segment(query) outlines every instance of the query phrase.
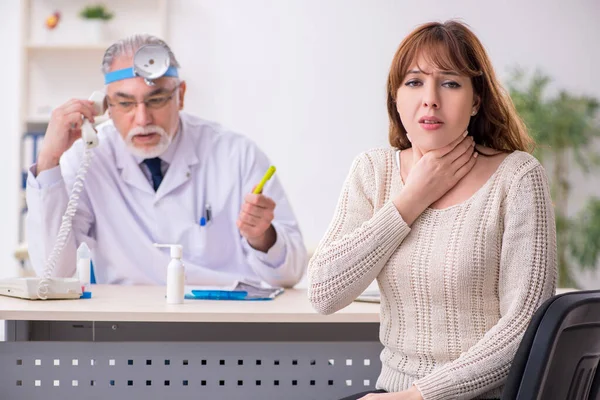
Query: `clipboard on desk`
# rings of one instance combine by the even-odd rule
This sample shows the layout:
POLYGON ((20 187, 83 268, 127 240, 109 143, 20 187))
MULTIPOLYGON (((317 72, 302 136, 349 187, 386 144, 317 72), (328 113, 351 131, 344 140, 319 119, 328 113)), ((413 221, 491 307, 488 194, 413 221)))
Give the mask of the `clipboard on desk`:
POLYGON ((354 300, 358 302, 380 303, 381 297, 380 292, 377 290, 366 290, 354 300))
POLYGON ((185 299, 196 300, 227 300, 250 301, 257 301, 272 300, 283 292, 283 288, 264 287, 244 281, 237 281, 229 287, 187 287, 185 293, 185 299))

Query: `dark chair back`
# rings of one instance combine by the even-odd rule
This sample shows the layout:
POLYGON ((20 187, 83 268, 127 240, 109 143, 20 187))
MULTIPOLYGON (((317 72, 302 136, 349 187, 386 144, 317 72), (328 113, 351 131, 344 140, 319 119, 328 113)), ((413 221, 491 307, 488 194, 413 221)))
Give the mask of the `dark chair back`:
POLYGON ((555 296, 543 303, 534 315, 523 337, 512 364, 503 393, 502 400, 600 400, 600 290, 570 292, 555 296))

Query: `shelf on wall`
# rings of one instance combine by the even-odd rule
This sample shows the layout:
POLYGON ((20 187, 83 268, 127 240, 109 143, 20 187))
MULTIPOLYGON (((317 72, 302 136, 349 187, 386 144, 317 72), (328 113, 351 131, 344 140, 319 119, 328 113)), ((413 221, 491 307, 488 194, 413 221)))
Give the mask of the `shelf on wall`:
POLYGON ((111 43, 67 43, 60 44, 60 43, 55 44, 45 43, 31 43, 26 46, 28 50, 46 50, 44 51, 52 50, 56 51, 61 50, 69 51, 80 50, 101 51, 105 51, 111 44, 111 43))
MULTIPOLYGON (((37 116, 33 115, 34 116, 28 116, 26 119, 26 123, 31 124, 48 124, 50 120, 50 116, 41 115, 37 116)), ((106 121, 109 119, 108 114, 109 113, 107 113, 103 115, 95 118, 94 121, 94 125, 97 125, 106 121)))
POLYGON ((50 119, 50 117, 48 116, 28 116, 26 119, 26 123, 31 124, 48 124, 50 119))

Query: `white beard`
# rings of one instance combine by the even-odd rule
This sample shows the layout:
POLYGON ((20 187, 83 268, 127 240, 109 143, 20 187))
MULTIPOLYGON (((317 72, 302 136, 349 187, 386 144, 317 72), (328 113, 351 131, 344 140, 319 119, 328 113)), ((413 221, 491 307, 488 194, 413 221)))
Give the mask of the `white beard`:
POLYGON ((136 156, 144 159, 157 157, 163 154, 171 144, 172 139, 162 127, 155 125, 151 125, 143 127, 136 127, 129 131, 126 137, 125 142, 130 152, 136 156), (149 133, 155 133, 160 135, 160 141, 155 145, 151 147, 145 147, 141 148, 136 146, 133 141, 133 139, 136 135, 143 134, 147 134, 149 133))

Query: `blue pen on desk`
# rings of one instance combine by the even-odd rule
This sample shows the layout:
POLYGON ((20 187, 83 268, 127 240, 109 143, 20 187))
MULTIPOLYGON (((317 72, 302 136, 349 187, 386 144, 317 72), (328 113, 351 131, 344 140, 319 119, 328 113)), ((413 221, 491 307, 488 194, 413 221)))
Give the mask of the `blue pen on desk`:
POLYGON ((247 291, 240 291, 218 290, 191 290, 191 296, 185 296, 189 299, 220 300, 243 300, 247 297, 248 293, 247 291))

